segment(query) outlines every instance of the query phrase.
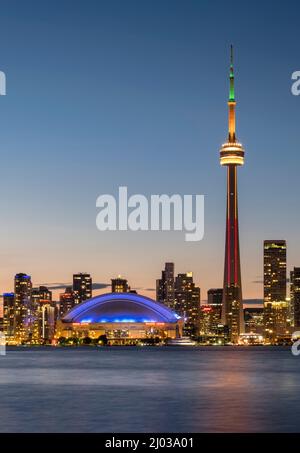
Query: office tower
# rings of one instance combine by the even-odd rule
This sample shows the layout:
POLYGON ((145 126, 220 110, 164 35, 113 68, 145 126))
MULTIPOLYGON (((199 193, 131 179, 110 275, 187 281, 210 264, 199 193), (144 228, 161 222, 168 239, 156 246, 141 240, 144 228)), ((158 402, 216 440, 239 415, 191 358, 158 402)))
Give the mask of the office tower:
POLYGON ((170 308, 174 310, 175 300, 174 277, 174 263, 168 262, 165 264, 165 268, 162 272, 162 277, 156 281, 156 298, 159 302, 164 304, 170 308))
POLYGON ((15 274, 15 293, 14 316, 14 333, 16 342, 21 343, 25 341, 31 341, 33 332, 34 310, 31 299, 32 284, 31 279, 29 275, 23 273, 15 274))
POLYGON ((41 286, 32 290, 32 303, 34 307, 34 321, 33 340, 38 343, 48 343, 54 338, 55 330, 55 324, 57 316, 57 310, 56 303, 52 301, 52 293, 46 286, 41 286))
POLYGON ((118 292, 116 293, 129 292, 130 290, 130 288, 126 279, 121 278, 121 276, 117 276, 119 277, 115 279, 111 279, 111 292, 118 292))
POLYGON ((72 287, 66 287, 65 292, 60 294, 59 314, 60 319, 61 318, 70 310, 74 307, 75 303, 75 296, 72 287))
POLYGON ((237 344, 239 335, 244 331, 244 325, 242 295, 239 242, 238 205, 237 167, 244 164, 244 150, 242 145, 238 142, 236 137, 235 116, 235 110, 236 104, 234 86, 233 51, 231 46, 230 83, 230 87, 228 104, 229 112, 229 126, 228 141, 222 145, 220 152, 220 164, 227 167, 227 202, 226 225, 225 256, 223 294, 222 319, 223 324, 228 327, 229 337, 229 341, 237 344))
POLYGON ((222 321, 222 310, 223 292, 223 288, 214 288, 208 290, 207 295, 207 307, 210 307, 211 310, 206 310, 206 315, 209 311, 209 329, 211 334, 217 334, 220 330, 220 325, 222 321))
POLYGON ((44 342, 49 343, 54 339, 55 333, 56 320, 57 320, 56 304, 52 302, 41 300, 40 303, 40 311, 39 334, 39 339, 44 342))
POLYGON ((292 324, 295 329, 295 330, 300 328, 300 267, 294 267, 294 268, 290 273, 290 316, 292 319, 292 324))
POLYGON ((89 273, 79 273, 73 275, 73 289, 75 300, 75 304, 78 304, 92 297, 92 279, 89 273))
POLYGON ((287 316, 286 285, 286 240, 265 240, 264 243, 264 329, 266 342, 275 343, 279 336, 284 336, 287 332, 287 316))
POLYGON ((34 288, 31 293, 32 302, 35 303, 41 301, 39 300, 52 301, 52 292, 45 286, 41 286, 38 288, 34 288))
POLYGON ((8 341, 14 337, 14 306, 15 302, 14 293, 4 293, 3 296, 3 331, 8 341))
POLYGON ((212 288, 207 291, 207 301, 208 305, 219 307, 222 306, 223 294, 223 288, 212 288))
POLYGON ((213 334, 214 333, 218 333, 216 328, 213 333, 212 327, 213 321, 212 323, 213 307, 207 304, 205 305, 201 305, 200 310, 200 315, 199 317, 200 321, 199 332, 201 336, 208 336, 213 334))
POLYGON ((262 335, 264 330, 264 315, 263 317, 264 312, 263 307, 249 307, 244 309, 245 331, 245 333, 253 333, 257 334, 262 335))
POLYGON ((175 292, 174 294, 175 298, 174 309, 176 313, 184 318, 184 325, 183 330, 185 335, 192 336, 196 336, 199 334, 200 308, 200 288, 196 286, 193 280, 193 275, 190 271, 190 273, 180 274, 175 278, 175 286, 174 284, 175 292))

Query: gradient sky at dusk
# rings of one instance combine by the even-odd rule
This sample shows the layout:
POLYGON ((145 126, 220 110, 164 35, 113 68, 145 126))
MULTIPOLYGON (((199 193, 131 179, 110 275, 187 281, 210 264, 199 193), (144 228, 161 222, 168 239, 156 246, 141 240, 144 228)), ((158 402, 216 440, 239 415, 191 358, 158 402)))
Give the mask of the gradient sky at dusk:
POLYGON ((300 264, 300 196, 300 97, 291 96, 291 73, 300 69, 299 2, 183 0, 31 1, 2 0, 0 20, 0 68, 7 76, 7 96, 0 97, 0 145, 1 153, 0 204, 1 208, 0 263, 0 292, 11 290, 15 272, 31 273, 34 284, 71 281, 72 272, 89 271, 96 282, 107 282, 118 273, 124 275, 132 286, 151 296, 155 294, 145 290, 153 288, 165 261, 175 261, 177 272, 193 271, 205 300, 207 288, 222 286, 224 256, 226 172, 219 164, 219 149, 227 134, 227 111, 229 48, 234 43, 237 105, 237 133, 246 150, 246 165, 239 170, 239 194, 241 257, 244 298, 262 298, 262 242, 268 238, 288 240, 288 268, 300 264), (183 233, 151 232, 98 232, 95 225, 97 195, 109 193, 116 194, 120 185, 128 186, 129 194, 205 194, 205 238, 197 243, 185 243, 183 233))

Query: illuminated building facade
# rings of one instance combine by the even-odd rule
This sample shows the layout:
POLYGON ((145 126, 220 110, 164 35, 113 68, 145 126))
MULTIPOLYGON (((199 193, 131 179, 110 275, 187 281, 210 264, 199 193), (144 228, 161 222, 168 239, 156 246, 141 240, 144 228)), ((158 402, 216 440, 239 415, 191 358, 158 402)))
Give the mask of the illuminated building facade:
POLYGON ((175 279, 175 286, 174 284, 175 291, 174 296, 175 300, 174 307, 174 311, 181 316, 184 320, 184 334, 190 336, 197 336, 199 333, 200 311, 200 288, 196 286, 193 280, 193 275, 190 271, 189 273, 179 274, 175 279))
POLYGON ((228 333, 228 328, 221 323, 221 307, 216 308, 213 304, 206 304, 200 306, 200 318, 199 339, 201 343, 208 344, 225 344, 229 342, 228 333))
POLYGON ((122 278, 119 276, 118 278, 114 279, 111 280, 111 289, 112 293, 120 293, 129 292, 130 288, 126 279, 122 278))
POLYGON ((261 345, 264 343, 264 339, 263 335, 256 333, 250 332, 252 333, 242 333, 239 338, 239 344, 242 345, 261 345))
POLYGON ((290 313, 292 320, 292 324, 295 329, 299 329, 300 327, 300 267, 294 267, 290 274, 290 309, 291 307, 290 313))
POLYGON ((72 287, 67 287, 64 293, 60 294, 59 313, 59 317, 61 318, 70 310, 74 307, 75 303, 75 296, 72 287))
POLYGON ((110 293, 98 296, 86 301, 81 304, 76 306, 61 319, 57 324, 57 328, 56 337, 74 338, 72 337, 81 338, 89 337, 95 339, 105 335, 111 344, 130 344, 145 339, 157 337, 161 339, 174 338, 182 335, 182 322, 181 318, 167 307, 139 294, 128 293, 110 293))
POLYGON ((213 288, 208 290, 207 295, 207 304, 212 310, 211 309, 210 320, 210 333, 214 334, 218 333, 220 329, 220 325, 222 321, 222 309, 223 293, 223 289, 221 288, 213 288))
POLYGON ((171 309, 175 309, 175 291, 174 268, 174 263, 170 262, 165 263, 165 268, 162 272, 161 279, 156 280, 156 298, 159 302, 164 304, 171 309))
POLYGON ((213 308, 209 305, 202 305, 200 309, 200 335, 202 335, 207 336, 212 334, 212 324, 213 308))
POLYGON ((230 342, 237 343, 238 339, 240 333, 244 332, 244 325, 242 295, 239 241, 238 206, 237 171, 237 167, 244 164, 244 151, 243 146, 236 140, 235 113, 236 104, 234 86, 233 51, 231 46, 230 83, 230 88, 228 105, 229 111, 229 124, 228 141, 222 145, 220 152, 220 164, 227 167, 227 202, 226 225, 225 256, 223 292, 222 315, 222 321, 228 328, 230 342))
POLYGON ((92 297, 92 279, 90 274, 86 273, 79 273, 73 275, 73 291, 75 300, 75 304, 78 304, 92 297))
POLYGON ((260 335, 263 335, 264 329, 264 311, 263 307, 250 307, 244 309, 245 329, 245 333, 252 333, 260 335))
POLYGON ((14 333, 16 342, 21 343, 28 340, 31 340, 33 332, 34 322, 34 308, 32 304, 31 296, 32 286, 31 278, 28 274, 20 273, 15 275, 15 293, 14 316, 14 333))
POLYGON ((6 336, 7 340, 8 341, 14 338, 14 310, 15 300, 14 293, 4 293, 3 296, 3 331, 6 336))
POLYGON ((286 240, 265 240, 264 243, 264 334, 266 341, 272 343, 276 342, 279 336, 283 336, 287 334, 288 304, 286 298, 286 262, 287 258, 286 251, 286 240))
POLYGON ((33 341, 39 343, 49 343, 54 338, 55 332, 55 324, 57 317, 57 310, 56 303, 52 301, 52 292, 48 288, 44 286, 40 286, 40 287, 32 290, 32 302, 34 309, 35 317, 34 315, 34 320, 33 341))

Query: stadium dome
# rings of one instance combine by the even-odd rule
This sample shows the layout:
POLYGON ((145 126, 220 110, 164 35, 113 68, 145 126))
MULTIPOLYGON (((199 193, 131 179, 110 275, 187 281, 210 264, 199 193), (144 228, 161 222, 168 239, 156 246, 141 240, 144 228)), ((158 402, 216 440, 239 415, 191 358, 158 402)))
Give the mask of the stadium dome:
POLYGON ((63 317, 62 322, 65 323, 144 323, 162 323, 175 324, 182 318, 165 306, 149 298, 133 293, 107 293, 109 294, 100 295, 83 302, 72 309, 63 317))

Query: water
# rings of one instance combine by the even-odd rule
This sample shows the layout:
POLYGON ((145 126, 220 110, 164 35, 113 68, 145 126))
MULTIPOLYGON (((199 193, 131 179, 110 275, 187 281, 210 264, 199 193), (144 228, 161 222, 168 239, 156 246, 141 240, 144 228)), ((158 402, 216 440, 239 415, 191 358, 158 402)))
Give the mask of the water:
POLYGON ((300 357, 293 357, 289 348, 267 348, 263 347, 249 348, 220 347, 192 348, 19 348, 9 349, 6 356, 0 358, 0 432, 231 432, 235 431, 242 432, 294 432, 300 431, 300 357))

